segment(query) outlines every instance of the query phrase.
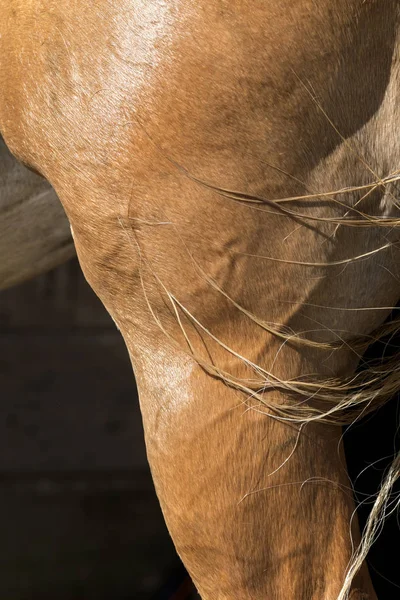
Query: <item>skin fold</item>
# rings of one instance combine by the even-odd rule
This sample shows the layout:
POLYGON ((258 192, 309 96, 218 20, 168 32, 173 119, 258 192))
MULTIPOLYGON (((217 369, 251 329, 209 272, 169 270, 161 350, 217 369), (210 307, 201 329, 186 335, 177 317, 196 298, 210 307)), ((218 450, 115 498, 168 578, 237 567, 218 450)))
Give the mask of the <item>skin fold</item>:
MULTIPOLYGON (((385 319, 400 296, 397 229, 384 227, 354 228, 328 221, 345 215, 352 205, 383 218, 398 215, 394 184, 376 187, 368 194, 351 190, 329 199, 318 194, 365 186, 395 173, 399 166, 399 25, 397 1, 307 0, 274 1, 102 0, 95 3, 43 0, 4 0, 0 28, 0 130, 13 154, 48 180, 60 199, 73 229, 76 248, 84 274, 120 328, 130 354, 139 389, 148 456, 159 500, 174 543, 204 600, 337 600, 352 551, 359 539, 352 494, 340 441, 341 428, 314 422, 302 427, 272 418, 262 403, 222 381, 226 372, 243 381, 258 377, 249 361, 284 382, 298 378, 344 378, 354 372, 361 357, 345 345, 336 350, 287 343, 260 326, 256 319, 303 333, 312 341, 327 342, 373 332, 385 319), (301 196, 308 198, 272 205, 270 201, 301 196), (282 205, 304 216, 287 216, 278 209, 282 205), (381 249, 364 259, 342 262, 381 249)), ((365 566, 354 579, 350 600, 377 600, 365 566)), ((278 405, 295 401, 283 388, 265 392, 266 399, 278 405)))

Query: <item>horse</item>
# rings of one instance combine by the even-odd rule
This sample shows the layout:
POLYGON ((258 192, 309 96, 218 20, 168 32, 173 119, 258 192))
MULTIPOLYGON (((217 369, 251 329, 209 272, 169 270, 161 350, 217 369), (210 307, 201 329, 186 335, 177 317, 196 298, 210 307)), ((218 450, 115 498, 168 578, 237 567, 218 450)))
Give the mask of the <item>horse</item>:
POLYGON ((66 212, 84 275, 114 320, 125 341, 137 380, 149 462, 161 508, 174 543, 203 600, 346 600, 377 600, 364 560, 388 505, 392 486, 400 472, 400 458, 396 456, 379 492, 362 538, 354 515, 355 505, 343 451, 341 425, 354 422, 380 406, 399 389, 398 351, 376 364, 363 365, 363 353, 375 340, 389 340, 400 325, 393 310, 399 298, 399 208, 397 197, 399 175, 400 13, 397 0, 281 0, 197 0, 123 0, 92 3, 4 0, 0 25, 0 130, 13 155, 52 185, 66 212))

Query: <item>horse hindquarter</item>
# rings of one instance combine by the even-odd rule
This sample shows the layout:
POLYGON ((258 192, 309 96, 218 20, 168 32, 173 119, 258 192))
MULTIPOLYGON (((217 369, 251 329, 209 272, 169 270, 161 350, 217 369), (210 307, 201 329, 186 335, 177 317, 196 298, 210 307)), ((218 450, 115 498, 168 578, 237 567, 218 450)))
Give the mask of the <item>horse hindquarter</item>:
MULTIPOLYGON (((304 391, 301 401, 311 411, 319 407, 318 385, 307 393, 303 383, 344 379, 352 375, 360 357, 349 344, 336 342, 371 333, 381 324, 398 298, 396 233, 379 227, 354 229, 341 222, 354 204, 367 212, 390 211, 392 189, 370 184, 398 167, 398 142, 390 137, 390 125, 397 116, 397 3, 323 1, 312 7, 309 2, 197 2, 126 1, 90 4, 8 1, 0 28, 0 127, 13 153, 43 174, 58 193, 73 228, 77 252, 86 277, 116 321, 127 344, 137 378, 149 459, 159 499, 175 545, 204 599, 337 600, 352 551, 349 527, 354 506, 342 451, 337 451, 341 429, 316 422, 305 425, 277 418, 276 407, 290 408, 299 400, 293 389, 304 391)), ((375 597, 365 566, 354 580, 352 600, 375 597)), ((352 533, 356 544, 359 536, 355 524, 352 533)))

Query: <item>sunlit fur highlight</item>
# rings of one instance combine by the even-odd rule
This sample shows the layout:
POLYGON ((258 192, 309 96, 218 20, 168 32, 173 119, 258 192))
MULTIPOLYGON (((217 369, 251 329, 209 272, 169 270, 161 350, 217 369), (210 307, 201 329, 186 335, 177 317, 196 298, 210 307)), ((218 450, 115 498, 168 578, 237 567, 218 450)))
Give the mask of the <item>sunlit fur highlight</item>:
MULTIPOLYGON (((299 425, 297 442, 305 425, 316 421, 340 426, 352 424, 361 417, 373 412, 400 391, 400 350, 376 364, 371 364, 347 378, 319 380, 283 380, 240 354, 217 337, 198 320, 165 286, 143 254, 136 236, 132 239, 130 223, 121 219, 120 224, 140 255, 142 288, 150 311, 158 326, 172 342, 181 346, 181 342, 173 339, 153 309, 146 293, 143 271, 145 267, 157 283, 162 294, 167 297, 187 346, 187 352, 210 376, 218 378, 230 387, 244 394, 246 401, 258 400, 265 415, 286 423, 299 425), (252 370, 255 376, 250 379, 241 379, 207 361, 196 352, 185 329, 182 315, 203 333, 252 370), (281 390, 291 402, 276 404, 270 401, 267 393, 271 390, 281 390), (310 398, 317 401, 320 408, 309 403, 310 398)), ((400 218, 389 218, 365 213, 359 208, 351 207, 334 198, 355 191, 367 194, 377 189, 400 180, 400 176, 397 172, 363 186, 350 187, 321 194, 311 194, 272 200, 222 188, 196 178, 180 165, 174 163, 179 170, 197 184, 207 188, 229 200, 246 204, 251 209, 283 214, 290 218, 330 222, 338 226, 357 227, 400 227, 400 218), (323 218, 307 215, 285 207, 291 202, 311 199, 336 202, 347 208, 347 215, 342 218, 323 218)), ((400 319, 396 318, 384 323, 369 335, 354 337, 336 334, 337 339, 332 342, 320 342, 307 338, 307 332, 297 333, 284 326, 273 326, 244 308, 222 289, 198 264, 182 238, 180 238, 198 274, 215 290, 222 295, 237 309, 261 329, 271 334, 285 343, 300 347, 311 347, 323 350, 337 349, 347 345, 362 361, 362 355, 370 345, 400 332, 400 319)), ((354 550, 338 600, 348 600, 351 589, 351 584, 379 533, 386 517, 400 506, 400 497, 391 498, 393 487, 400 475, 400 452, 395 457, 376 497, 359 546, 354 550)), ((331 263, 332 265, 345 264, 368 258, 391 246, 391 242, 366 253, 331 263)), ((304 266, 326 266, 330 264, 285 260, 275 257, 253 255, 258 258, 304 266)), ((395 310, 396 307, 362 308, 339 308, 335 310, 363 311, 374 310, 395 310)), ((294 455, 297 443, 279 469, 294 455)), ((169 220, 156 223, 148 222, 154 225, 162 223, 174 226, 169 220)), ((255 409, 252 403, 248 408, 255 409)))

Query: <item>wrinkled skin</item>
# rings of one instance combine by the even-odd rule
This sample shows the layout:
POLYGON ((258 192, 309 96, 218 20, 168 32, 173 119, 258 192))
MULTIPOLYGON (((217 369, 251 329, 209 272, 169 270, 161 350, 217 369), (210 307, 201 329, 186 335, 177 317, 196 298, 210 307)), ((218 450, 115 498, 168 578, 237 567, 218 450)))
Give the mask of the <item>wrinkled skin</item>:
POLYGON ((12 286, 55 267, 73 256, 75 252, 70 232, 69 224, 64 211, 54 191, 46 180, 28 170, 13 158, 0 137, 0 289, 12 286))
MULTIPOLYGON (((399 108, 399 26, 397 1, 325 0, 190 1, 186 0, 100 0, 96 3, 44 0, 4 0, 0 25, 0 129, 13 153, 53 184, 72 225, 77 252, 86 277, 116 322, 127 344, 137 378, 149 460, 164 516, 178 551, 204 600, 336 600, 351 553, 349 525, 354 506, 337 428, 312 424, 301 433, 244 404, 246 397, 210 375, 191 357, 191 353, 237 376, 248 377, 250 369, 207 334, 202 326, 238 353, 285 380, 311 373, 324 377, 349 375, 359 360, 345 348, 332 353, 283 345, 240 311, 204 277, 204 272, 238 303, 269 322, 284 324, 320 340, 373 331, 389 314, 389 310, 345 311, 336 308, 379 307, 395 305, 400 295, 397 245, 345 267, 310 267, 258 258, 254 255, 325 264, 361 254, 398 239, 396 230, 337 228, 329 223, 299 221, 221 196, 198 180, 223 188, 274 199, 357 186, 396 171, 400 165, 399 108), (167 293, 171 293, 202 325, 197 325, 177 309, 190 344, 189 348, 167 293)), ((391 195, 380 190, 362 202, 374 214, 397 214, 391 195)), ((377 599, 365 567, 354 580, 351 600, 377 599)), ((291 206, 327 218, 341 209, 319 199, 291 206)), ((267 394, 275 403, 286 400, 280 391, 267 394)), ((353 205, 360 197, 349 193, 341 200, 353 205)), ((359 535, 353 520, 354 542, 359 535)))

